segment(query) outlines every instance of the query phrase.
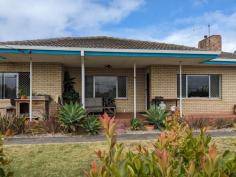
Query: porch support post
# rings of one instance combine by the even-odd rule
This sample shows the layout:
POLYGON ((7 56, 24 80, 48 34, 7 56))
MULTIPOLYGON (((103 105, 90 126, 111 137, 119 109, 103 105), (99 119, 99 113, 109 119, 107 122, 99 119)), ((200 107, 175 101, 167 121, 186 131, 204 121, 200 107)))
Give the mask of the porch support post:
MULTIPOLYGON (((29 109, 30 107, 29 113, 30 123, 32 120, 32 83, 33 77, 32 74, 33 76, 32 71, 33 73, 32 64, 32 60, 31 55, 30 57, 30 104, 29 109)), ((28 54, 30 55, 32 54, 28 54)))
POLYGON ((137 118, 136 107, 136 63, 134 63, 134 118, 137 118))
POLYGON ((85 72, 84 57, 84 51, 81 51, 81 82, 82 80, 81 85, 81 94, 82 100, 81 100, 83 108, 85 109, 85 72))
POLYGON ((182 64, 183 63, 179 62, 179 78, 180 84, 179 85, 180 89, 179 87, 180 92, 179 90, 180 94, 179 92, 180 106, 180 115, 181 119, 183 115, 183 111, 182 98, 182 64))

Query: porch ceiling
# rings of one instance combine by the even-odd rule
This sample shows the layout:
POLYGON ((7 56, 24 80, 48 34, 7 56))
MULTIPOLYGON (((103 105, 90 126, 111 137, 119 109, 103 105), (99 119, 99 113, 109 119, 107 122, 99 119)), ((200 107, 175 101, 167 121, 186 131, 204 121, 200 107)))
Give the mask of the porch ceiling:
MULTIPOLYGON (((34 62, 51 63, 61 63, 67 66, 80 66, 81 64, 81 62, 80 55, 72 55, 54 54, 55 55, 47 54, 49 55, 43 54, 31 54, 32 61, 34 62)), ((0 62, 28 62, 30 61, 29 56, 28 54, 22 54, 6 53, 2 53, 1 52, 0 57, 1 55, 0 62), (4 59, 1 59, 2 58, 4 59)))
POLYGON ((179 65, 180 60, 181 61, 183 65, 196 65, 202 62, 202 61, 206 61, 206 59, 192 58, 180 58, 154 57, 104 57, 98 56, 94 57, 90 56, 86 56, 85 59, 85 66, 94 67, 102 67, 106 65, 111 65, 112 67, 123 68, 128 68, 133 67, 134 63, 136 63, 136 66, 139 68, 145 67, 151 65, 159 65, 157 64, 166 65, 179 65))
MULTIPOLYGON (((199 65, 203 62, 209 60, 209 58, 194 58, 178 57, 144 56, 86 56, 85 54, 85 66, 88 67, 103 67, 106 65, 110 65, 115 68, 128 68, 132 67, 135 62, 138 68, 140 68, 145 67, 151 65, 155 65, 159 64, 166 65, 178 65, 180 61, 181 61, 183 65, 199 65)), ((68 55, 64 54, 31 54, 32 61, 35 62, 57 63, 61 63, 67 66, 80 67, 81 65, 81 56, 77 54, 72 54, 68 55)), ((3 62, 29 62, 29 55, 27 54, 2 53, 1 53, 0 57, 1 55, 0 61, 3 62)))

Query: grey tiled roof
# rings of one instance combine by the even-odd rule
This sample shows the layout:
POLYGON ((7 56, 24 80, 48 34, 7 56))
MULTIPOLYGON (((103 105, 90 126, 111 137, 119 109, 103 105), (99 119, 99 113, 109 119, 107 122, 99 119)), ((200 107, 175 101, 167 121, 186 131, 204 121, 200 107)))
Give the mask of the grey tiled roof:
POLYGON ((94 37, 74 37, 58 38, 46 39, 34 40, 16 41, 0 42, 0 45, 16 45, 37 46, 41 46, 62 47, 71 47, 90 48, 99 48, 120 49, 140 49, 161 50, 181 50, 196 51, 200 51, 201 49, 181 45, 171 44, 156 42, 146 41, 127 39, 102 36, 98 36, 94 37))

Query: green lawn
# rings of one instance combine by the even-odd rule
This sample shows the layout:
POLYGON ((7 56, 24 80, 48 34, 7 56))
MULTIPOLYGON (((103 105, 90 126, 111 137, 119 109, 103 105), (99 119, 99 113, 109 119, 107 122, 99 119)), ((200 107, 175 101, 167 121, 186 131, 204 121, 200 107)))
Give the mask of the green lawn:
MULTIPOLYGON (((102 149, 106 148, 106 143, 100 142, 90 143, 66 144, 56 144, 34 145, 6 145, 5 148, 6 152, 13 160, 11 165, 15 173, 15 177, 78 177, 83 176, 83 171, 88 169, 90 162, 95 158, 94 151, 97 149, 102 149)), ((236 152, 236 137, 233 138, 217 138, 212 140, 218 145, 220 151, 228 149, 236 152)), ((136 144, 140 141, 124 141, 126 147, 130 149, 134 148, 136 144)), ((141 141, 144 144, 151 147, 151 141, 141 141)))

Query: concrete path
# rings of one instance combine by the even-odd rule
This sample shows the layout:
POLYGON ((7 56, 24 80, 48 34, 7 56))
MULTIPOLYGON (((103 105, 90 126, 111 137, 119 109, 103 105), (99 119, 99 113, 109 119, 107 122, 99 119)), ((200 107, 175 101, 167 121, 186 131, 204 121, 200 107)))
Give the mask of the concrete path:
MULTIPOLYGON (((106 139, 104 135, 88 136, 84 135, 85 136, 54 136, 46 137, 48 136, 42 137, 31 136, 27 137, 16 137, 8 138, 4 140, 4 144, 36 144, 65 143, 71 143, 88 142, 105 141, 105 139, 106 139)), ((130 134, 122 134, 118 135, 118 140, 146 140, 155 139, 160 133, 161 132, 157 132, 155 133, 135 134, 134 133, 130 134)), ((228 131, 224 132, 220 131, 222 132, 208 132, 210 133, 207 133, 213 137, 235 137, 236 139, 236 132, 234 131, 228 131)), ((198 134, 198 132, 194 132, 194 134, 198 134)))

